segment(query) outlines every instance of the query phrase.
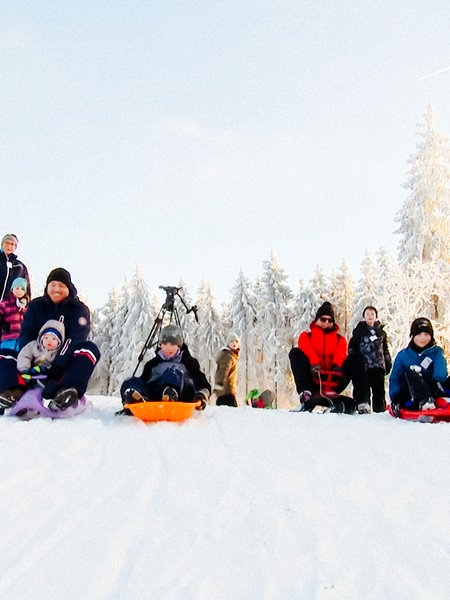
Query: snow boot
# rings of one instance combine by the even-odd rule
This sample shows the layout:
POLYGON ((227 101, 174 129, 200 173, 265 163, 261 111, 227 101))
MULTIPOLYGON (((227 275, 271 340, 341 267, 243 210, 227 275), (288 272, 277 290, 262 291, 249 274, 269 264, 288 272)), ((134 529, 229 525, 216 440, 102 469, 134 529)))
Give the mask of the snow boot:
POLYGON ((49 402, 48 408, 52 410, 59 410, 63 411, 71 406, 75 406, 78 402, 79 399, 77 390, 74 388, 64 388, 59 390, 56 394, 54 399, 49 402))
POLYGON ((174 402, 179 400, 178 392, 172 387, 168 386, 163 390, 162 395, 162 401, 166 402, 170 402, 170 401, 174 402))
POLYGON ((14 389, 10 389, 0 393, 0 407, 4 409, 10 408, 15 405, 17 401, 21 398, 24 393, 24 391, 19 388, 14 389))

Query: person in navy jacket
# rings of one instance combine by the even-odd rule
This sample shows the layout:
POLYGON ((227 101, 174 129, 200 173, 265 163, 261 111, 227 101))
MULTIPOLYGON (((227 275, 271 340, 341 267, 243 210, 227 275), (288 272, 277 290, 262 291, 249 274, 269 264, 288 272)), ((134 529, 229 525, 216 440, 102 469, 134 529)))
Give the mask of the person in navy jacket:
MULTIPOLYGON (((22 324, 19 342, 19 350, 31 341, 37 339, 40 330, 46 321, 52 319, 63 322, 65 328, 66 338, 46 375, 45 385, 42 394, 43 400, 50 400, 49 407, 60 410, 76 404, 79 398, 85 393, 90 376, 100 356, 100 352, 94 343, 88 340, 90 329, 90 313, 88 307, 79 300, 75 286, 72 282, 70 273, 65 268, 56 268, 48 275, 44 295, 31 301, 22 324)), ((17 351, 0 353, 0 390, 6 390, 0 393, 0 407, 9 408, 21 397, 26 388, 18 378, 17 367, 17 351)))
POLYGON ((24 278, 27 282, 28 293, 31 297, 30 282, 27 267, 20 261, 18 259, 15 253, 18 243, 18 237, 14 234, 5 234, 1 240, 0 257, 0 301, 2 301, 6 296, 11 288, 12 281, 19 277, 24 278))
POLYGON ((411 410, 419 410, 424 408, 434 408, 434 400, 443 394, 443 386, 447 387, 447 366, 443 351, 435 342, 433 328, 430 320, 423 316, 414 320, 411 326, 410 333, 411 339, 407 347, 401 350, 396 356, 389 381, 389 390, 391 401, 391 408, 394 414, 398 417, 400 408, 405 408, 411 410))

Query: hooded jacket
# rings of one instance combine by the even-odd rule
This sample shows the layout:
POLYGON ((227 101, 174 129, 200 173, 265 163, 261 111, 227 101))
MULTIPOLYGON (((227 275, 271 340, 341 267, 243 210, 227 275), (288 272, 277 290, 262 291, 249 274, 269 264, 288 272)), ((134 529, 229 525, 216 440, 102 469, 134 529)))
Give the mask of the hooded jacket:
POLYGON ((65 329, 63 324, 61 321, 49 320, 40 329, 37 339, 30 342, 23 347, 19 353, 17 359, 17 367, 18 371, 28 370, 34 366, 42 366, 49 367, 53 362, 60 348, 63 344, 65 339, 65 329), (62 341, 59 348, 52 350, 48 350, 42 347, 41 339, 45 330, 50 328, 54 329, 59 332, 62 341))
POLYGON ((65 341, 60 347, 53 363, 59 367, 64 368, 72 357, 76 345, 87 340, 90 330, 90 312, 87 306, 75 296, 71 295, 60 303, 54 303, 47 294, 31 301, 22 324, 19 345, 20 349, 30 342, 37 339, 42 326, 50 319, 63 322, 65 330, 65 341))
POLYGON ((306 331, 301 333, 298 340, 298 347, 308 358, 311 366, 319 364, 322 370, 331 371, 333 366, 341 368, 344 361, 347 357, 347 343, 344 337, 338 333, 340 327, 335 323, 332 329, 322 329, 313 321, 310 326, 310 332, 306 331))

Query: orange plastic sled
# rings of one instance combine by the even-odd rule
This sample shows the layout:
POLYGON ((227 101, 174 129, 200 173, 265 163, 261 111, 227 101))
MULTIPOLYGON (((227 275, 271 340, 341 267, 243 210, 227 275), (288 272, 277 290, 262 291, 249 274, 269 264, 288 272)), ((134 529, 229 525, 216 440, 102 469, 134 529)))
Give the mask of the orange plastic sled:
POLYGON ((191 403, 179 402, 149 401, 151 402, 141 402, 128 404, 124 404, 132 413, 136 417, 145 422, 168 421, 182 421, 192 416, 193 412, 201 403, 200 401, 191 403))

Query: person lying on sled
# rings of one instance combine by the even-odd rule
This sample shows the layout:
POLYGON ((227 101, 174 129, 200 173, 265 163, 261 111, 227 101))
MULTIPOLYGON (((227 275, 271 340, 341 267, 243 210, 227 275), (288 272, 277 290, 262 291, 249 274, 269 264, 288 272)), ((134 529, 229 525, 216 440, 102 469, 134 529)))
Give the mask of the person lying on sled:
POLYGON ((391 409, 394 416, 400 416, 400 409, 414 410, 415 411, 436 408, 435 399, 449 394, 444 389, 449 387, 446 362, 442 348, 436 345, 432 323, 428 318, 420 317, 412 322, 410 330, 410 341, 407 347, 401 350, 397 355, 395 359, 389 382, 389 391, 391 402, 391 409))
POLYGON ((359 412, 369 412, 370 408, 367 401, 367 386, 365 386, 365 371, 362 357, 358 352, 348 355, 346 339, 339 333, 339 327, 336 322, 333 307, 329 302, 324 302, 318 309, 314 320, 310 326, 310 331, 305 331, 300 334, 297 348, 292 348, 289 354, 290 363, 300 401, 300 410, 310 410, 317 405, 329 406, 341 410, 343 406, 333 407, 333 399, 343 391, 352 379, 354 388, 354 399, 345 397, 339 395, 339 403, 345 402, 345 412, 353 412, 356 402, 359 412))
POLYGON ((200 410, 204 409, 211 393, 211 387, 205 375, 200 369, 199 361, 192 357, 183 339, 182 330, 176 325, 172 324, 162 328, 159 338, 159 344, 154 357, 144 365, 142 375, 133 377, 124 381, 120 391, 123 405, 127 404, 145 401, 170 401, 193 402, 201 401, 200 410))

